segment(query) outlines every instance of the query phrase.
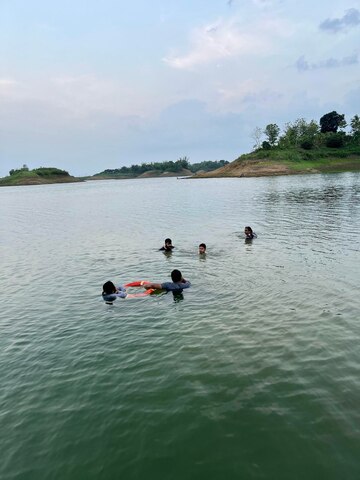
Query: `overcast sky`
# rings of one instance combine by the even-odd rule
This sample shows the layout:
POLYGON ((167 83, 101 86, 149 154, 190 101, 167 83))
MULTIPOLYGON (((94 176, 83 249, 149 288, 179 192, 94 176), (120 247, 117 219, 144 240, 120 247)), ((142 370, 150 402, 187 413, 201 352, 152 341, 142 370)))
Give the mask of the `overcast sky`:
POLYGON ((360 0, 151 0, 0 0, 0 176, 6 176, 10 168, 49 166, 64 168, 74 175, 94 174, 104 169, 144 162, 174 160, 187 155, 192 163, 207 160, 232 160, 251 149, 254 142, 250 135, 255 127, 275 122, 282 128, 286 122, 301 117, 318 120, 325 113, 334 110, 345 114, 347 120, 360 111, 360 0))

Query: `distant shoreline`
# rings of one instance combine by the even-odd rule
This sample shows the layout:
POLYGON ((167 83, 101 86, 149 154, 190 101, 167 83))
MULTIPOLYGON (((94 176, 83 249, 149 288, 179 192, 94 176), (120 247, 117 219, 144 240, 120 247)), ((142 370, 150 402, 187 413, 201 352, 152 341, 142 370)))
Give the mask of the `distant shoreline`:
POLYGON ((22 186, 67 183, 75 183, 87 181, 159 178, 199 179, 214 178, 240 178, 290 175, 328 173, 353 172, 360 171, 360 147, 348 153, 342 149, 322 151, 304 152, 295 149, 286 151, 279 149, 275 149, 268 152, 261 151, 243 155, 234 161, 218 169, 208 172, 200 172, 190 175, 188 171, 155 173, 150 171, 137 176, 123 175, 101 175, 97 174, 92 176, 76 177, 69 175, 49 175, 42 177, 35 174, 36 170, 21 172, 19 174, 6 177, 0 179, 0 186, 22 186))

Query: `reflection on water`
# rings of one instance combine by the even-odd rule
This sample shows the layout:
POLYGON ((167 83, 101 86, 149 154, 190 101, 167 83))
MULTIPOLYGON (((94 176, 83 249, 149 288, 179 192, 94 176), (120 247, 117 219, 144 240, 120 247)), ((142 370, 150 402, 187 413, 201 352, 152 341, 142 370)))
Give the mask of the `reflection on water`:
POLYGON ((357 478, 359 470, 360 400, 358 301, 360 226, 360 174, 338 174, 247 179, 217 179, 178 182, 174 179, 129 180, 0 189, 0 293, 0 378, 1 478, 127 478, 239 478, 259 479, 320 478, 357 478), (120 285, 136 280, 169 281, 172 269, 179 269, 193 285, 181 294, 157 294, 108 306, 101 300, 101 286, 109 277, 120 285), (172 238, 177 249, 165 254, 157 249, 167 234, 172 238), (253 241, 243 239, 245 225, 251 225, 259 236, 253 241), (161 204, 162 209, 142 209, 151 195, 154 205, 161 204), (198 245, 206 240, 207 255, 198 255, 198 245))

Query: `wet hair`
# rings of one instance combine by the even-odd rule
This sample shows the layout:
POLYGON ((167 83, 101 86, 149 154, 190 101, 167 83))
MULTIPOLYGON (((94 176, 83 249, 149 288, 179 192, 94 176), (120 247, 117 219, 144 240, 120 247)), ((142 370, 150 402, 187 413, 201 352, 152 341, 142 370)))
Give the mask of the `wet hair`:
POLYGON ((166 238, 165 240, 165 244, 172 244, 172 240, 170 238, 166 238))
POLYGON ((103 286, 103 293, 107 295, 108 295, 112 294, 116 292, 116 288, 113 282, 109 281, 107 281, 103 286))
POLYGON ((206 250, 206 248, 207 248, 205 243, 201 243, 199 246, 199 248, 202 247, 206 250))
POLYGON ((250 233, 253 234, 252 228, 249 226, 245 226, 245 230, 249 230, 250 233))
POLYGON ((182 277, 182 273, 178 270, 176 269, 171 272, 171 278, 173 282, 177 282, 181 281, 182 277))

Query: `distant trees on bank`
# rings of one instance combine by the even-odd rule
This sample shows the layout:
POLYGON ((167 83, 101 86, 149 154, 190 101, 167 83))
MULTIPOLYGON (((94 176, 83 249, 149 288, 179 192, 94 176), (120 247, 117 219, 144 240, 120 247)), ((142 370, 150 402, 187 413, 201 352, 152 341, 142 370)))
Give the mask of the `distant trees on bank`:
POLYGON ((176 161, 170 161, 146 163, 132 165, 128 167, 124 166, 120 168, 112 169, 107 169, 95 175, 108 175, 131 176, 138 176, 144 173, 152 171, 156 172, 160 174, 167 172, 174 173, 180 173, 184 170, 188 170, 193 173, 195 173, 201 170, 206 171, 211 171, 230 163, 224 160, 216 161, 205 161, 198 163, 190 164, 189 159, 186 157, 180 158, 176 161))
POLYGON ((42 167, 35 169, 31 170, 24 164, 22 168, 18 169, 13 169, 9 171, 9 175, 12 176, 20 174, 26 174, 26 172, 30 172, 37 175, 41 177, 58 176, 70 176, 68 172, 54 167, 42 167))
POLYGON ((350 121, 350 132, 345 132, 345 129, 348 125, 345 119, 345 115, 333 111, 323 115, 320 119, 319 124, 314 120, 307 122, 304 118, 300 118, 291 123, 291 122, 286 123, 282 133, 277 124, 269 124, 263 129, 256 127, 251 135, 255 142, 253 148, 256 150, 263 149, 268 150, 275 147, 280 149, 295 148, 301 148, 307 150, 323 147, 334 148, 340 148, 349 145, 360 146, 360 118, 356 114, 350 121), (266 140, 261 141, 264 135, 266 140))

